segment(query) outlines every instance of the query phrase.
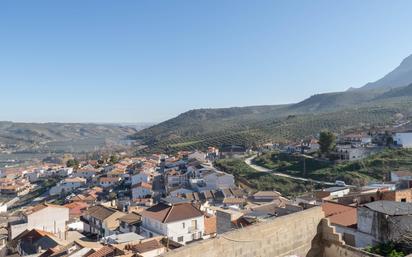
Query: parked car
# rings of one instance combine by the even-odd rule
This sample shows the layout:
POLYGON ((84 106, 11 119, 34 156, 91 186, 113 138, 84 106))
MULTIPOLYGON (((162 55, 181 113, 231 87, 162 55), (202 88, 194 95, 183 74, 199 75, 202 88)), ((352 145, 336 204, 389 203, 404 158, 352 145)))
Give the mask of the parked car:
POLYGON ((335 182, 336 187, 337 186, 345 187, 346 185, 347 184, 343 181, 337 180, 335 182))

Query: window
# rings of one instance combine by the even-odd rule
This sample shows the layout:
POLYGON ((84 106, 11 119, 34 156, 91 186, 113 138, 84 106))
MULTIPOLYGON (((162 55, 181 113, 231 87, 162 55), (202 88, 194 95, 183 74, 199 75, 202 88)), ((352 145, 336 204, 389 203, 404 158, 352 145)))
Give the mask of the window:
POLYGON ((401 201, 402 202, 406 202, 406 198, 402 198, 401 201))
POLYGON ((185 223, 183 221, 182 226, 182 228, 185 228, 185 223))
MULTIPOLYGON (((178 243, 179 242, 183 242, 183 236, 181 236, 177 238, 178 243)), ((184 224, 184 223, 183 222, 183 224, 184 224)))
POLYGON ((193 229, 197 229, 197 220, 192 220, 191 223, 193 229))

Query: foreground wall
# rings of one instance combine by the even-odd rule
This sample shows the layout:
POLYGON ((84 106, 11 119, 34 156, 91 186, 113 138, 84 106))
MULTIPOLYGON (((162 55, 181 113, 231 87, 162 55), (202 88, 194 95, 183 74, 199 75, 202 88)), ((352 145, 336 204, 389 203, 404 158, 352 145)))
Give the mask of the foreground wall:
MULTIPOLYGON (((216 238, 197 242, 164 254, 163 256, 178 257, 187 257, 191 256, 200 257, 267 257, 307 256, 309 251, 320 253, 313 249, 312 245, 317 241, 318 227, 324 217, 324 213, 320 207, 315 207, 310 209, 274 219, 241 229, 240 229, 220 235, 216 238)), ((318 255, 309 254, 315 256, 320 256, 318 255)))

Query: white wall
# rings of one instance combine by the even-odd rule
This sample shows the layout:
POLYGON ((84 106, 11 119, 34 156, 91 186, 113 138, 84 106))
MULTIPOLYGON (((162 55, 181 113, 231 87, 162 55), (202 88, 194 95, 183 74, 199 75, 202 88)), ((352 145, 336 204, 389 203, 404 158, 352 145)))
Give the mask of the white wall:
POLYGON ((153 219, 145 217, 143 218, 142 231, 143 231, 142 235, 149 238, 149 231, 154 233, 154 235, 162 235, 166 236, 172 240, 180 243, 185 244, 193 240, 192 235, 194 233, 196 233, 196 239, 202 238, 204 233, 204 216, 200 216, 195 218, 165 224, 153 219), (197 224, 197 230, 191 230, 192 226, 192 220, 196 220, 197 224), (179 242, 178 238, 183 236, 183 241, 179 242), (183 223, 185 224, 183 227, 183 223))
POLYGON ((330 195, 333 197, 342 197, 348 194, 349 194, 350 190, 348 187, 347 189, 341 190, 335 192, 331 192, 330 195))
POLYGON ((46 207, 46 208, 31 214, 27 216, 28 225, 28 229, 30 230, 35 228, 41 230, 55 234, 60 238, 64 239, 66 228, 66 224, 69 219, 69 208, 51 207, 46 207))
POLYGON ((396 141, 398 145, 402 144, 404 148, 412 148, 412 133, 396 133, 394 139, 396 141))
POLYGON ((141 182, 149 183, 150 182, 148 174, 145 173, 145 172, 141 172, 138 174, 136 174, 131 177, 132 186, 133 185, 135 185, 141 182))
POLYGON ((136 187, 132 189, 132 195, 133 199, 142 198, 148 195, 151 195, 152 193, 153 192, 145 188, 141 187, 136 187))

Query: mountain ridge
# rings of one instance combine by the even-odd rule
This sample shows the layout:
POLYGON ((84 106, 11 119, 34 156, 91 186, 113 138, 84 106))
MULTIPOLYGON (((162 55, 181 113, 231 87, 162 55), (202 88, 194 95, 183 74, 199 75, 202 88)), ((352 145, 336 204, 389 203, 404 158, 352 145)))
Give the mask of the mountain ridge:
POLYGON ((396 88, 406 86, 412 83, 412 55, 410 55, 403 60, 394 70, 390 72, 380 79, 374 82, 370 82, 359 89, 364 89, 383 88, 387 89, 396 88))
POLYGON ((399 66, 379 80, 373 83, 369 83, 359 89, 313 95, 297 103, 284 105, 249 106, 243 107, 221 108, 216 109, 210 108, 190 110, 164 122, 155 125, 138 132, 132 137, 151 147, 164 150, 172 148, 179 149, 201 147, 223 143, 238 143, 253 144, 267 140, 277 141, 298 139, 300 137, 314 137, 322 128, 337 131, 378 126, 387 126, 396 121, 396 117, 399 113, 403 117, 412 118, 412 55, 404 59, 399 66), (404 85, 389 83, 392 81, 398 82, 400 81, 409 82, 404 85), (296 131, 293 126, 302 128, 305 132, 296 131))

